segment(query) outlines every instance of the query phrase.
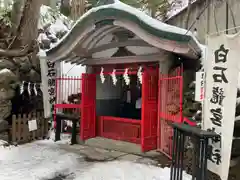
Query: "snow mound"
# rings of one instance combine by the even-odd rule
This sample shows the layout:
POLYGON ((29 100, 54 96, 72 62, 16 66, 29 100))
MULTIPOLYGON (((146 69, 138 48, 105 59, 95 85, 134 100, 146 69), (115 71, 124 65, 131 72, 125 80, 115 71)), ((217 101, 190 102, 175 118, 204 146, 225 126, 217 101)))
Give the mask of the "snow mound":
POLYGON ((0 180, 14 180, 18 179, 27 180, 36 180, 49 179, 55 177, 57 173, 61 172, 67 174, 70 172, 71 168, 77 166, 78 164, 77 160, 78 156, 72 153, 69 153, 59 149, 56 144, 45 143, 48 141, 47 140, 39 141, 16 147, 5 147, 7 148, 0 147, 0 180))
POLYGON ((56 9, 56 10, 51 8, 51 7, 44 5, 42 5, 40 9, 40 13, 39 28, 43 28, 45 26, 49 24, 53 24, 60 20, 62 26, 63 25, 65 26, 61 27, 60 28, 60 29, 65 30, 67 29, 68 30, 72 27, 73 21, 68 18, 62 14, 56 9))
MULTIPOLYGON (((99 163, 96 164, 79 175, 77 177, 75 180, 170 180, 170 168, 161 168, 153 166, 142 164, 137 164, 132 162, 124 161, 115 161, 111 162, 99 163)), ((184 173, 183 176, 183 180, 190 180, 191 176, 184 173)))
MULTIPOLYGON (((170 180, 170 168, 162 168, 144 164, 138 164, 133 162, 123 161, 116 161, 100 163, 94 162, 86 162, 80 154, 71 153, 65 150, 60 149, 60 146, 50 140, 42 140, 31 143, 15 147, 16 146, 4 147, 0 146, 0 180, 14 180, 18 179, 23 180, 44 180, 55 179, 60 176, 67 177, 63 179, 82 180, 170 180)), ((191 179, 190 175, 183 173, 183 180, 189 180, 191 179)))
POLYGON ((58 42, 71 28, 73 24, 73 21, 69 19, 58 11, 59 10, 56 10, 44 5, 42 5, 40 11, 40 17, 38 25, 39 33, 38 40, 40 44, 41 49, 49 49, 54 46, 54 44, 58 43, 58 42))

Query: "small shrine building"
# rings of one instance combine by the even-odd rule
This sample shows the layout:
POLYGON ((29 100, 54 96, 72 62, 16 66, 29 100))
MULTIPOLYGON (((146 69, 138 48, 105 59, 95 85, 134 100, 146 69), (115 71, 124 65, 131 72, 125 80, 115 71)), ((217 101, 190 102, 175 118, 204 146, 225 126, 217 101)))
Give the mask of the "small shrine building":
MULTIPOLYGON (((159 149, 169 155, 171 143, 169 139, 172 133, 167 123, 172 121, 179 122, 183 121, 182 113, 183 85, 182 73, 186 64, 193 64, 198 61, 201 56, 202 52, 201 46, 190 31, 166 24, 149 16, 141 11, 116 0, 110 0, 105 3, 101 3, 84 14, 76 23, 72 29, 63 39, 58 45, 46 52, 46 60, 53 62, 57 65, 64 61, 76 64, 86 65, 86 73, 82 74, 81 83, 81 101, 78 105, 65 104, 67 108, 76 107, 81 109, 80 137, 84 140, 98 136, 135 143, 140 145, 143 152, 155 149, 159 149)), ((58 101, 58 95, 55 105, 62 103, 58 101)))

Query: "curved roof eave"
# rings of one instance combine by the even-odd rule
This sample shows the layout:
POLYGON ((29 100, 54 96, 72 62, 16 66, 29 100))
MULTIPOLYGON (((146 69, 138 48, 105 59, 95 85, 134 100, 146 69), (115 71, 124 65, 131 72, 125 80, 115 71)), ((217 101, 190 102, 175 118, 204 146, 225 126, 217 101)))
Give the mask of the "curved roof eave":
POLYGON ((77 21, 73 27, 56 46, 47 51, 46 54, 48 56, 64 51, 65 48, 69 48, 69 44, 76 39, 76 36, 78 36, 89 27, 94 27, 96 23, 100 22, 104 20, 124 20, 131 21, 145 31, 157 38, 166 40, 173 41, 180 44, 189 45, 190 49, 194 52, 199 56, 201 56, 201 47, 199 43, 196 39, 192 34, 192 33, 184 29, 169 25, 157 20, 152 18, 143 12, 139 10, 118 1, 115 1, 115 3, 101 6, 93 8, 86 13, 77 21))

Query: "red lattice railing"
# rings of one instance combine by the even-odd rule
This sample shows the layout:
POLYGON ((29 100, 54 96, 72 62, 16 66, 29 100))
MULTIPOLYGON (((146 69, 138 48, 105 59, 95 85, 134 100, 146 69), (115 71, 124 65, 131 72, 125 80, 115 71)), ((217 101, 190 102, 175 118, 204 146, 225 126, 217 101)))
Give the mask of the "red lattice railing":
POLYGON ((79 77, 64 76, 56 78, 56 104, 80 104, 81 96, 81 94, 82 78, 79 77), (69 99, 70 96, 72 96, 74 95, 76 96, 72 98, 74 99, 69 99))
POLYGON ((158 120, 158 150, 159 150, 163 153, 170 158, 172 157, 172 144, 173 130, 171 126, 169 124, 173 122, 183 122, 182 107, 183 86, 182 69, 180 66, 179 68, 175 69, 172 73, 165 75, 161 75, 159 79, 159 102, 158 113, 159 111, 158 120))
MULTIPOLYGON (((81 93, 82 79, 79 77, 63 76, 61 77, 57 77, 55 86, 56 88, 56 103, 54 106, 54 127, 56 127, 56 114, 57 112, 61 112, 66 114, 70 114, 76 116, 80 116, 81 110, 81 93)), ((66 127, 65 126, 69 123, 63 121, 62 127, 62 131, 64 132, 68 132, 69 131, 65 131, 66 127)), ((79 117, 79 122, 80 120, 80 118, 79 117)))

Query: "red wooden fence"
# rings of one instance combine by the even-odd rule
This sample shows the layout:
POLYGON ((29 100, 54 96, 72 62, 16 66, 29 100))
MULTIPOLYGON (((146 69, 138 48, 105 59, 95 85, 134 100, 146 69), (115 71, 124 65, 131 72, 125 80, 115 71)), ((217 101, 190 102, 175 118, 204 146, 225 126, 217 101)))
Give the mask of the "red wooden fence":
POLYGON ((98 132, 98 136, 104 137, 106 138, 118 140, 130 142, 138 144, 142 143, 141 142, 141 120, 136 120, 132 119, 115 117, 107 116, 100 116, 98 120, 99 121, 98 124, 99 128, 98 132))
POLYGON ((182 68, 178 66, 172 73, 165 75, 160 75, 159 82, 159 92, 158 99, 159 97, 158 112, 158 150, 160 151, 170 158, 172 157, 172 144, 173 130, 171 126, 169 124, 173 122, 183 122, 182 106, 183 98, 183 85, 182 68))
MULTIPOLYGON (((81 117, 80 116, 81 108, 81 104, 82 78, 78 77, 66 76, 64 76, 56 78, 56 82, 55 86, 56 90, 56 103, 54 106, 54 127, 56 126, 55 119, 56 121, 56 116, 55 116, 57 112, 62 112, 66 114, 70 114, 81 117)), ((62 128, 63 132, 65 132, 64 129, 65 128, 63 123, 62 128)))

